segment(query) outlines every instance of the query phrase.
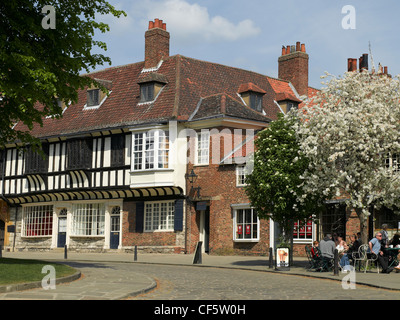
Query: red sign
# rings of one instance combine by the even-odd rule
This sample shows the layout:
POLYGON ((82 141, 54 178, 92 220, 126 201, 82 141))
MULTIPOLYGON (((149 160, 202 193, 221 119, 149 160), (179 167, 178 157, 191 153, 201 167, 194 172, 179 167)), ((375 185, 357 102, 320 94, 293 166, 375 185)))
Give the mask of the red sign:
POLYGON ((248 236, 251 232, 250 233, 251 230, 250 225, 246 225, 246 233, 248 236))
POLYGON ((240 224, 238 227, 238 234, 242 234, 242 227, 240 224))

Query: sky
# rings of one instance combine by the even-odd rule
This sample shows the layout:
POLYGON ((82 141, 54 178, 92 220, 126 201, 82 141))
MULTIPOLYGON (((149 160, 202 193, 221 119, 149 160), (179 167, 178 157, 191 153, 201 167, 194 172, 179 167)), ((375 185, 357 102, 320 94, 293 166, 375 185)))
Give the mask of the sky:
MULTIPOLYGON (((167 30, 170 34, 170 55, 180 54, 184 56, 252 71, 272 77, 278 77, 278 58, 281 54, 282 46, 295 45, 297 41, 304 43, 309 57, 309 85, 319 89, 323 86, 321 77, 326 71, 338 77, 347 71, 347 58, 358 58, 365 53, 369 54, 369 66, 381 64, 388 67, 388 72, 394 76, 400 74, 400 64, 396 61, 400 56, 400 1, 396 0, 334 0, 282 0, 276 1, 264 0, 107 0, 115 7, 126 12, 127 16, 118 19, 110 15, 97 17, 99 20, 109 24, 111 30, 105 34, 96 34, 94 39, 104 41, 108 48, 106 52, 96 48, 93 53, 102 53, 111 58, 112 66, 134 63, 144 60, 144 34, 148 27, 149 21, 159 18, 166 23, 167 30), (346 6, 351 6, 350 12, 346 6)), ((99 70, 111 66, 105 65, 95 69, 99 70)))

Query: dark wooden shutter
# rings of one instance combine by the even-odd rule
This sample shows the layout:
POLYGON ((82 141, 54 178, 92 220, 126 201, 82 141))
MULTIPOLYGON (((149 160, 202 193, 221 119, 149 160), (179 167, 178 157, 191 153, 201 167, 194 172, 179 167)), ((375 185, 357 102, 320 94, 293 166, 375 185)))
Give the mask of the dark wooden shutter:
POLYGON ((183 211, 184 201, 183 199, 179 199, 175 201, 175 205, 174 222, 174 230, 177 231, 182 231, 183 229, 183 211))
POLYGON ((124 152, 125 144, 125 135, 120 134, 122 135, 115 135, 111 137, 111 166, 114 167, 119 166, 123 166, 125 162, 125 156, 124 152))
POLYGON ((136 205, 136 232, 143 232, 144 226, 144 202, 137 202, 136 205))
POLYGON ((25 173, 28 174, 47 173, 48 167, 48 163, 49 145, 46 143, 42 143, 42 148, 43 154, 39 154, 38 152, 33 151, 31 147, 28 148, 25 153, 25 173))
POLYGON ((69 170, 80 169, 87 169, 91 168, 92 160, 92 139, 81 139, 71 140, 67 142, 67 148, 68 168, 69 170))

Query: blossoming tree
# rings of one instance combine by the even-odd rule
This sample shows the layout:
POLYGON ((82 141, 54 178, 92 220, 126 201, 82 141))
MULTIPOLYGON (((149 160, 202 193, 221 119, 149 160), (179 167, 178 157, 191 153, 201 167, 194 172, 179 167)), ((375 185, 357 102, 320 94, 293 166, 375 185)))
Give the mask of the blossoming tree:
MULTIPOLYGON (((271 122, 269 127, 259 133, 255 142, 256 149, 251 167, 252 171, 247 177, 245 190, 253 207, 255 208, 259 217, 265 219, 271 218, 281 226, 283 233, 283 241, 288 245, 293 246, 293 222, 297 220, 304 221, 321 208, 321 201, 316 201, 317 192, 311 197, 304 194, 301 203, 297 197, 303 195, 301 186, 302 182, 301 176, 308 166, 308 160, 299 153, 299 146, 293 126, 295 119, 292 117, 284 117, 279 114, 278 120, 271 122)), ((293 249, 289 253, 292 256, 293 249)))
POLYGON ((360 228, 363 242, 367 243, 367 223, 371 207, 379 209, 382 205, 392 209, 400 208, 400 164, 398 160, 400 156, 400 84, 399 79, 380 74, 373 74, 367 71, 345 73, 344 77, 334 77, 327 74, 331 79, 321 91, 301 109, 296 113, 300 120, 294 124, 299 141, 301 151, 309 160, 309 166, 302 176, 304 192, 310 194, 321 191, 326 199, 340 198, 345 200, 347 206, 355 210, 360 220, 360 228))

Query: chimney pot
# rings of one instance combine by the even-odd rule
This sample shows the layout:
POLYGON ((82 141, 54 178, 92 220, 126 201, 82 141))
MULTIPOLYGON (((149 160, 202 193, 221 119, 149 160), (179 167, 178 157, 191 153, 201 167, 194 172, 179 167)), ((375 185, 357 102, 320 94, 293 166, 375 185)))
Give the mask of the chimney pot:
POLYGON ((156 18, 154 21, 149 21, 149 30, 146 31, 145 36, 145 68, 151 68, 156 67, 160 60, 164 59, 169 57, 169 42, 170 36, 166 28, 166 24, 161 20, 156 18))
POLYGON ((290 47, 289 44, 286 48, 286 54, 290 54, 290 47))
POLYGON ((306 52, 305 45, 306 44, 301 44, 301 52, 305 52, 304 53, 306 52))
POLYGON ((296 42, 296 51, 301 51, 301 46, 300 42, 296 42))
POLYGON ((384 68, 384 74, 388 74, 388 68, 386 65, 384 68))
POLYGON ((282 54, 280 55, 284 56, 286 54, 286 50, 285 46, 282 46, 282 54))

